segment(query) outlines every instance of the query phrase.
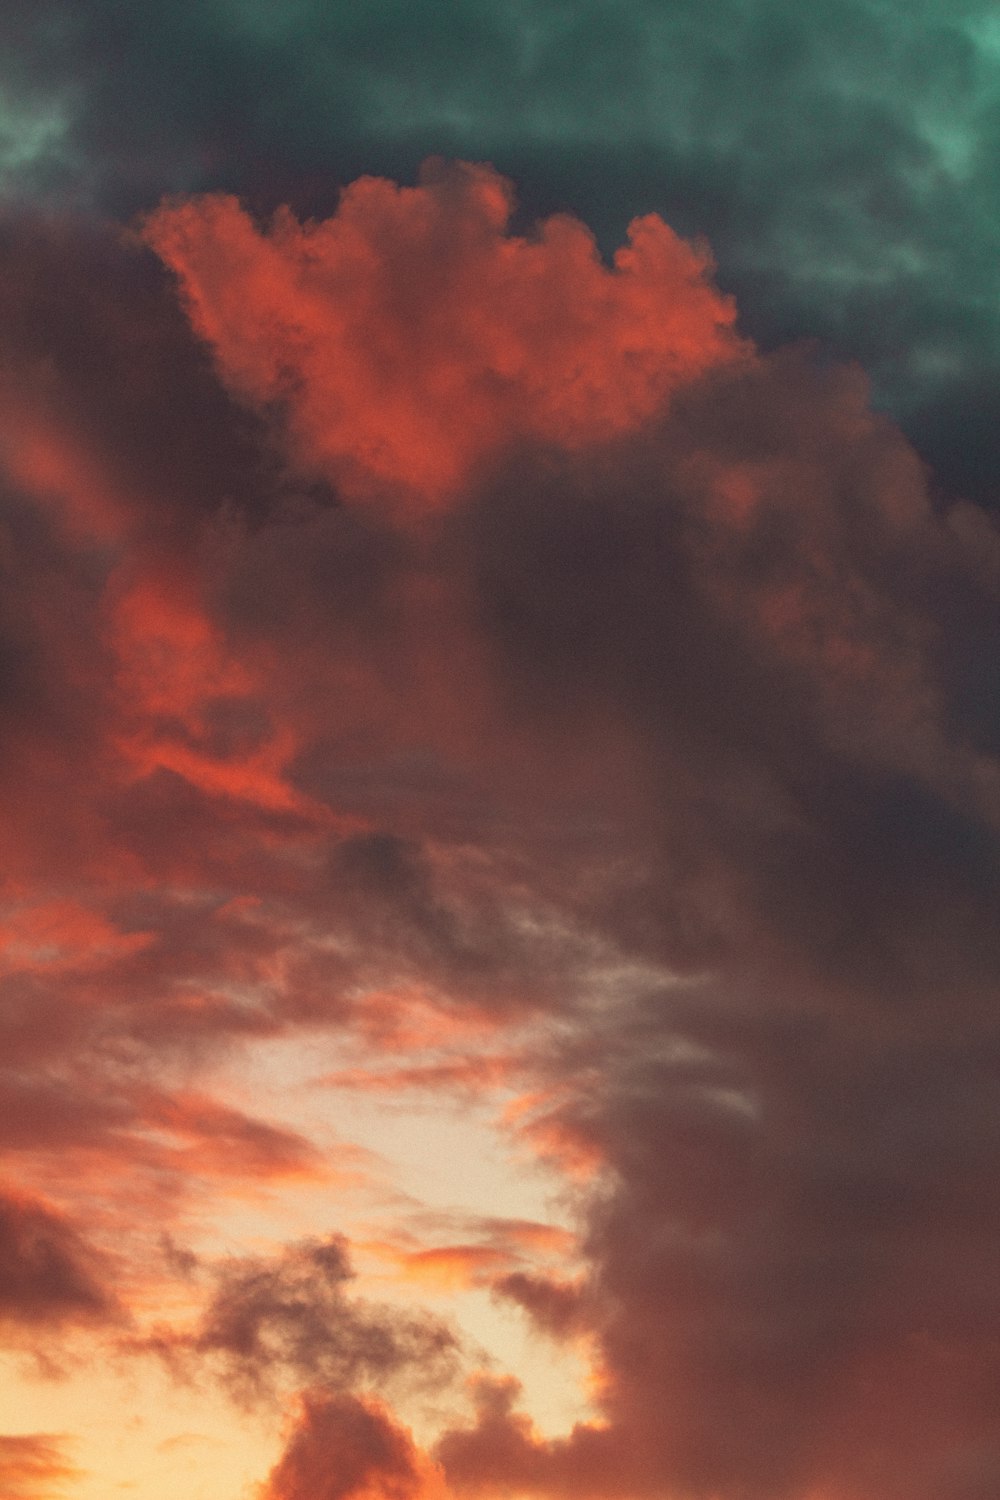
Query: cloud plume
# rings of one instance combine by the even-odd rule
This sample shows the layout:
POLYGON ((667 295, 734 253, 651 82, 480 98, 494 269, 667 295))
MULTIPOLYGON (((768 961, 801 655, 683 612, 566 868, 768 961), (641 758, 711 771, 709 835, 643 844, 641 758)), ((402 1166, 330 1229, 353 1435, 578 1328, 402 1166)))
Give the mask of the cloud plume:
POLYGON ((72 1225, 94 1208, 94 1246, 114 1244, 124 1202, 148 1207, 158 1237, 214 1196, 322 1185, 333 1148, 239 1100, 224 1068, 303 1055, 339 1110, 441 1099, 553 1173, 580 1238, 532 1235, 530 1219, 440 1210, 434 1244, 386 1233, 381 1258, 412 1289, 496 1298, 590 1360, 590 1407, 562 1437, 542 1433, 513 1372, 480 1371, 471 1416, 439 1412, 434 1468, 371 1393, 447 1386, 466 1350, 438 1320, 349 1294, 344 1244, 321 1236, 231 1258, 182 1327, 132 1341, 215 1375, 242 1404, 305 1391, 288 1445, 264 1489, 275 1500, 357 1494, 403 1500, 427 1491, 742 1500, 983 1500, 998 1477, 998 1034, 994 1001, 1000 885, 1000 722, 994 689, 1000 544, 990 510, 941 487, 857 368, 802 342, 776 351, 741 340, 705 253, 647 214, 609 263, 581 223, 563 212, 522 233, 507 182, 489 167, 434 164, 414 188, 362 177, 321 221, 284 211, 266 225, 226 194, 170 200, 144 221, 144 240, 77 251, 73 302, 107 308, 107 265, 124 267, 118 321, 79 315, 72 336, 41 293, 69 251, 38 229, 39 257, 14 233, 6 250, 31 291, 12 339, 15 378, 0 393, 5 482, 5 805, 12 852, 1 949, 6 1057, 1 1134, 23 1181, 44 1181, 54 1207, 10 1195, 0 1205, 12 1320, 71 1332, 110 1309, 101 1259, 72 1225), (147 392, 167 367, 159 416, 131 422, 129 363, 147 392), (152 245, 179 284, 187 330, 148 249, 152 245))

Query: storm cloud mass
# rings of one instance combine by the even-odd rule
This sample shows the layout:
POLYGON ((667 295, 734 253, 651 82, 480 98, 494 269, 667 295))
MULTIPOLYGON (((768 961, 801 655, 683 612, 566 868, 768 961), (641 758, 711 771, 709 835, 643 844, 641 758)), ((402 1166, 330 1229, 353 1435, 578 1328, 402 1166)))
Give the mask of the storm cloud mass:
POLYGON ((368 171, 410 180, 428 153, 489 161, 516 180, 528 216, 565 208, 580 215, 610 251, 633 214, 657 210, 682 232, 708 236, 749 331, 770 346, 804 334, 866 364, 886 400, 947 484, 996 504, 993 408, 997 392, 998 42, 993 7, 983 0, 954 4, 827 0, 806 10, 788 0, 724 0, 707 11, 690 0, 645 0, 623 7, 604 0, 438 1, 414 6, 387 0, 362 8, 313 0, 185 0, 161 12, 106 3, 47 0, 6 10, 2 167, 13 190, 133 213, 168 191, 232 190, 264 210, 286 202, 308 213, 328 213, 340 186, 368 171))
POLYGON ((997 145, 1000 33, 986 4, 514 4, 73 6, 41 0, 0 20, 0 848, 0 1333, 15 1394, 0 1442, 0 1489, 14 1496, 103 1496, 113 1483, 239 1500, 241 1432, 252 1416, 271 1445, 254 1474, 266 1500, 512 1495, 615 1500, 993 1500, 1000 1485, 1000 805, 997 145), (149 1466, 77 1446, 70 1403, 87 1370, 131 1386, 149 1466), (576 1369, 572 1412, 552 1420, 546 1382, 576 1369))

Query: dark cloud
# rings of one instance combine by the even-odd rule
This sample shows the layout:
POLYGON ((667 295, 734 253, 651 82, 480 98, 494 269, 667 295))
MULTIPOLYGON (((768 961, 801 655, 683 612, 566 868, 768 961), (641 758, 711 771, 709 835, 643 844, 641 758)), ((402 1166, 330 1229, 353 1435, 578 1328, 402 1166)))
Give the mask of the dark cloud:
POLYGON ((449 977, 466 972, 472 977, 486 973, 494 983, 503 960, 497 939, 503 916, 495 910, 477 914, 476 931, 470 931, 471 922, 462 920, 457 903, 449 903, 439 894, 429 861, 420 846, 391 834, 378 833, 351 838, 335 848, 332 865, 332 881, 338 896, 343 890, 347 910, 356 902, 360 931, 370 931, 372 944, 383 962, 394 949, 411 952, 412 973, 425 975, 438 964, 449 977))
MULTIPOLYGON (((435 986, 446 1013, 461 995, 460 1009, 480 1008, 483 1013, 515 1016, 539 1006, 559 1007, 565 998, 567 976, 586 962, 585 946, 577 935, 546 924, 540 911, 537 928, 525 930, 520 895, 511 889, 515 876, 500 852, 494 863, 462 857, 462 850, 438 842, 433 836, 419 841, 381 832, 349 838, 335 848, 331 861, 330 906, 359 950, 355 973, 376 982, 435 986)), ((474 1067, 468 1081, 477 1084, 474 1067)))
POLYGON ((516 1304, 529 1314, 535 1327, 556 1339, 565 1339, 589 1328, 590 1320, 585 1298, 579 1285, 521 1271, 515 1271, 497 1279, 493 1284, 493 1293, 516 1304))
MULTIPOLYGON (((998 862, 995 765, 963 678, 982 659, 981 612, 993 589, 964 514, 935 511, 919 467, 889 425, 864 416, 852 378, 795 353, 713 381, 681 402, 660 433, 579 465, 550 457, 512 472, 461 522, 476 547, 479 610, 507 679, 513 720, 545 728, 561 768, 575 755, 597 766, 646 874, 603 886, 595 919, 622 944, 691 974, 630 1009, 619 1000, 606 1030, 590 1028, 553 1065, 563 1085, 581 1069, 553 1121, 600 1157, 613 1187, 594 1209, 585 1254, 594 1271, 584 1299, 571 1305, 597 1340, 602 1423, 549 1443, 536 1437, 509 1387, 486 1386, 476 1427, 447 1434, 438 1451, 454 1484, 469 1490, 746 1496, 887 1495, 906 1500, 984 1491, 997 1467, 995 1178, 998 1044, 992 1002, 998 862), (617 715, 635 730, 629 784, 601 729, 617 715)), ((546 1285, 509 1278, 500 1287, 556 1329, 565 1310, 546 1285)))
MULTIPOLYGON (((595 1213, 586 1252, 595 1270, 587 1311, 599 1341, 603 1426, 580 1429, 568 1440, 543 1444, 511 1403, 516 1391, 486 1389, 476 1428, 447 1435, 439 1450, 450 1476, 459 1487, 495 1491, 512 1484, 542 1492, 659 1493, 672 1485, 697 1495, 805 1495, 821 1479, 834 1495, 887 1494, 905 1500, 978 1491, 997 1461, 995 1249, 993 1245, 996 1049, 859 1035, 859 1028, 776 1015, 759 993, 742 1009, 720 995, 715 1027, 677 1027, 674 1060, 655 1061, 646 1045, 618 1042, 620 1067, 606 1067, 607 1091, 576 1110, 576 1123, 598 1142, 619 1184, 595 1213)), ((662 1008, 655 1028, 662 1053, 669 1045, 662 1008)), ((704 995, 696 1013, 711 1014, 712 1000, 704 995)))
POLYGON ((867 414, 853 374, 816 368, 806 353, 765 360, 754 372, 716 378, 680 406, 661 433, 579 465, 549 458, 510 473, 458 524, 472 540, 479 618, 495 645, 515 721, 546 726, 554 749, 604 768, 622 819, 638 812, 630 850, 651 862, 658 875, 617 907, 629 944, 647 930, 672 962, 702 966, 764 940, 773 963, 777 948, 854 993, 915 999, 946 981, 984 997, 997 958, 991 913, 1000 869, 992 794, 980 795, 982 732, 962 678, 982 660, 984 624, 996 586, 980 571, 972 538, 930 506, 920 468, 896 431, 867 414), (634 731, 627 779, 612 772, 604 725, 619 719, 634 731), (952 625, 942 650, 941 619, 952 625))
POLYGON ((617 1496, 642 1492, 648 1482, 638 1455, 628 1440, 623 1453, 618 1434, 587 1424, 577 1424, 569 1438, 543 1442, 528 1416, 516 1408, 521 1388, 513 1377, 483 1377, 474 1386, 475 1424, 446 1432, 434 1450, 451 1487, 459 1493, 504 1493, 513 1488, 533 1493, 617 1496))
POLYGON ((0 402, 15 456, 19 437, 35 439, 13 474, 57 490, 68 484, 57 468, 61 444, 64 468, 80 489, 105 490, 91 501, 115 512, 121 526, 182 545, 192 519, 227 505, 251 512, 273 497, 278 468, 262 448, 260 433, 214 381, 155 262, 119 224, 93 216, 7 205, 0 221, 0 264, 3 268, 0 314, 4 325, 4 363, 0 402))
POLYGON ((238 1401, 249 1403, 271 1397, 289 1384, 314 1386, 339 1395, 348 1391, 398 1387, 424 1388, 447 1383, 455 1373, 458 1349, 453 1332, 432 1317, 374 1304, 345 1294, 352 1273, 344 1240, 334 1237, 291 1245, 276 1259, 241 1259, 222 1269, 195 1334, 189 1338, 168 1338, 157 1347, 171 1362, 205 1362, 220 1375, 238 1401))
POLYGON ((101 1323, 113 1319, 119 1310, 111 1285, 110 1267, 66 1219, 36 1199, 5 1191, 0 1198, 0 1320, 8 1329, 53 1327, 63 1324, 101 1323))

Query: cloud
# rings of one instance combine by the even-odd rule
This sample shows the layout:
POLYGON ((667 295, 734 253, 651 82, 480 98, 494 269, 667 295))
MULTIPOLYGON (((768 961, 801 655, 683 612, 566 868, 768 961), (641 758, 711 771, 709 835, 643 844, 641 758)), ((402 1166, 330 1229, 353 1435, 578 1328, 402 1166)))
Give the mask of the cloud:
POLYGON ((63 1216, 38 1200, 6 1190, 0 1196, 0 1321, 8 1330, 53 1328, 63 1324, 94 1324, 116 1319, 119 1309, 111 1284, 110 1266, 63 1216))
POLYGON ((609 787, 603 806, 615 809, 614 837, 628 827, 615 929, 627 944, 643 943, 643 925, 659 959, 696 970, 763 941, 858 992, 936 990, 944 967, 974 989, 987 982, 995 951, 988 911, 997 873, 995 821, 992 760, 956 700, 953 661, 940 651, 939 617, 952 621, 950 650, 965 658, 976 650, 966 624, 996 588, 978 569, 963 513, 934 514, 920 467, 896 430, 868 411, 855 373, 817 368, 805 353, 789 352, 695 389, 655 435, 607 450, 601 459, 528 461, 496 482, 457 522, 470 542, 479 621, 493 641, 514 724, 549 732, 551 752, 609 787), (615 743, 608 724, 628 726, 615 743), (637 880, 628 892, 629 858, 637 880))
POLYGON ((489 167, 429 163, 414 190, 366 177, 346 188, 333 218, 306 226, 284 213, 264 235, 233 198, 207 197, 162 207, 146 221, 145 238, 178 276, 194 327, 208 343, 230 388, 256 405, 282 405, 299 461, 329 476, 350 493, 398 485, 427 503, 440 503, 493 451, 528 436, 575 447, 641 424, 676 387, 741 350, 731 331, 733 306, 706 283, 706 255, 682 241, 655 215, 634 222, 610 272, 602 263, 588 230, 566 215, 545 221, 532 241, 507 234, 512 207, 511 187, 489 167))
POLYGON ((214 1288, 193 1335, 158 1334, 149 1345, 180 1371, 204 1365, 218 1373, 235 1398, 245 1405, 271 1398, 291 1386, 314 1386, 336 1394, 355 1390, 425 1388, 444 1385, 454 1377, 459 1350, 455 1336, 445 1324, 428 1315, 382 1306, 346 1295, 346 1285, 353 1275, 341 1237, 292 1244, 274 1258, 237 1258, 219 1270, 214 1288))
MULTIPOLYGON (((363 1241, 363 1250, 388 1266, 401 1281, 426 1288, 435 1295, 480 1288, 527 1307, 531 1289, 545 1287, 557 1297, 562 1290, 569 1301, 570 1284, 541 1273, 556 1262, 577 1264, 578 1245, 573 1231, 560 1225, 526 1220, 486 1217, 459 1211, 443 1212, 426 1209, 412 1212, 405 1225, 385 1225, 379 1238, 363 1241)), ((540 1328, 544 1320, 541 1316, 536 1320, 540 1328)))
MULTIPOLYGON (((731 994, 705 995, 677 1029, 674 1060, 652 1058, 649 1042, 604 1039, 605 1056, 618 1048, 600 1098, 580 1099, 575 1112, 600 1141, 615 1184, 594 1209, 584 1255, 592 1270, 571 1326, 596 1334, 597 1419, 562 1439, 542 1441, 518 1407, 514 1387, 484 1385, 476 1426, 446 1433, 437 1451, 453 1486, 472 1492, 624 1494, 806 1495, 819 1484, 839 1499, 878 1491, 900 1499, 986 1493, 996 1466, 996 1304, 990 1224, 995 1214, 992 1045, 951 1048, 941 1041, 874 1035, 825 1015, 815 1022, 759 992, 740 1007, 731 994)), ((656 1036, 665 1051, 669 1006, 662 1001, 656 1036)))
POLYGON ((416 1447, 408 1433, 378 1403, 349 1396, 318 1394, 304 1397, 298 1417, 281 1459, 271 1472, 262 1490, 264 1500, 343 1500, 353 1495, 371 1500, 415 1500, 419 1496, 443 1496, 444 1489, 439 1473, 416 1447))
POLYGON ((6 1500, 46 1500, 57 1492, 61 1492, 66 1481, 73 1481, 81 1472, 67 1460, 64 1453, 65 1439, 59 1436, 35 1434, 0 1436, 0 1489, 6 1500))
POLYGON ((323 1176, 325 1163, 322 1154, 299 1133, 279 1127, 222 1105, 211 1097, 177 1091, 144 1099, 143 1122, 170 1132, 182 1141, 180 1171, 199 1177, 219 1175, 225 1178, 306 1178, 323 1176))
MULTIPOLYGON (((197 458, 203 434, 224 472, 235 409, 164 308, 162 280, 126 292, 159 329, 137 367, 148 382, 161 353, 193 400, 191 479, 171 527, 171 418, 146 429, 117 469, 113 422, 61 398, 94 382, 126 427, 129 319, 113 326, 106 382, 39 311, 59 376, 25 401, 49 447, 21 449, 11 396, 3 639, 14 666, 6 699, 8 816, 19 825, 17 884, 5 890, 3 1138, 23 1167, 100 1201, 106 1238, 115 1183, 141 1181, 156 1234, 190 1195, 323 1171, 303 1137, 216 1098, 202 1070, 228 1046, 333 1027, 349 1058, 328 1084, 435 1088, 463 1101, 518 1084, 504 1124, 514 1141, 556 1169, 583 1221, 580 1284, 543 1274, 526 1239, 479 1225, 403 1249, 414 1269, 494 1286, 550 1333, 584 1339, 593 1359, 594 1416, 560 1440, 540 1436, 509 1379, 484 1379, 476 1417, 443 1433, 438 1456, 456 1490, 642 1497, 680 1491, 721 1500, 952 1500, 988 1494, 996 1472, 997 962, 998 831, 997 534, 985 510, 941 495, 902 432, 874 409, 865 377, 805 346, 764 354, 733 343, 730 305, 707 281, 706 258, 644 219, 630 260, 604 265, 583 228, 563 216, 532 235, 509 232, 503 181, 471 166, 429 176, 415 189, 368 178, 320 225, 282 216, 266 231, 229 198, 173 203, 151 220, 253 436, 282 476, 247 505, 226 505, 197 458), (281 466, 320 469, 341 493, 281 466), (383 377, 397 405, 367 400, 383 377)), ((374 1407, 336 1396, 453 1372, 457 1346, 441 1325, 349 1297, 340 1244, 321 1240, 224 1267, 194 1333, 161 1338, 182 1366, 214 1370, 241 1400, 316 1388, 272 1486, 424 1484, 374 1407), (326 1458, 358 1423, 358 1452, 389 1452, 388 1468, 326 1458)), ((80 1245, 42 1218, 64 1286, 79 1289, 80 1245)), ((78 283, 105 307, 92 266, 78 283)), ((120 263, 151 266, 135 244, 120 263)))
POLYGON ((645 1482, 634 1451, 596 1425, 577 1424, 569 1438, 544 1442, 526 1413, 516 1409, 521 1387, 515 1377, 482 1376, 474 1383, 475 1423, 446 1432, 434 1450, 451 1488, 460 1494, 497 1494, 516 1488, 523 1492, 561 1495, 614 1496, 643 1492, 645 1482))
POLYGON ((493 1281, 494 1294, 513 1302, 529 1314, 534 1326, 556 1339, 569 1338, 589 1324, 587 1305, 579 1283, 541 1276, 522 1271, 513 1271, 493 1281))

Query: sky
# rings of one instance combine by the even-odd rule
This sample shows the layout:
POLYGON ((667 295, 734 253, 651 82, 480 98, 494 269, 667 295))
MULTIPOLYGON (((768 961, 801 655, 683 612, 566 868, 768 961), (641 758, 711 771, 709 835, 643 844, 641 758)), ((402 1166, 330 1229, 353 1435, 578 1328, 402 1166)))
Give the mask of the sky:
POLYGON ((370 0, 7 1, 0 31, 0 1500, 960 1500, 1000 1494, 1000 938, 1000 22, 987 0, 370 0))

